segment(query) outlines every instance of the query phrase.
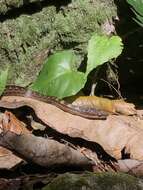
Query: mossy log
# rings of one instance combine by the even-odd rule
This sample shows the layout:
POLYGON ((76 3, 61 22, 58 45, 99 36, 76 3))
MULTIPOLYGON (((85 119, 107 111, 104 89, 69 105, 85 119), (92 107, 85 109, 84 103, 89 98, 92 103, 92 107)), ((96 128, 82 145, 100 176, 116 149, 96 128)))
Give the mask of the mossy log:
POLYGON ((101 33, 102 31, 101 27, 107 20, 111 21, 113 16, 116 16, 116 7, 113 1, 89 0, 79 0, 67 1, 59 4, 53 3, 57 1, 50 1, 49 4, 43 1, 35 7, 35 3, 30 2, 40 2, 40 0, 30 1, 26 6, 23 6, 26 1, 19 1, 15 0, 8 3, 1 1, 0 8, 1 6, 0 13, 3 13, 1 5, 9 4, 11 10, 5 15, 0 15, 0 68, 2 69, 6 66, 10 66, 10 70, 9 79, 10 83, 12 83, 24 86, 29 84, 30 82, 34 80, 41 67, 43 62, 47 55, 48 49, 53 51, 65 49, 73 49, 79 56, 79 61, 76 65, 80 64, 80 60, 82 60, 86 51, 87 43, 91 36, 94 32, 101 33))
POLYGON ((81 189, 90 190, 134 190, 142 190, 143 188, 142 182, 143 183, 142 179, 139 179, 129 175, 121 173, 94 173, 86 173, 81 175, 75 174, 66 173, 61 175, 60 175, 57 177, 50 183, 42 189, 45 190, 56 190, 58 187, 58 190, 83 190, 81 189))

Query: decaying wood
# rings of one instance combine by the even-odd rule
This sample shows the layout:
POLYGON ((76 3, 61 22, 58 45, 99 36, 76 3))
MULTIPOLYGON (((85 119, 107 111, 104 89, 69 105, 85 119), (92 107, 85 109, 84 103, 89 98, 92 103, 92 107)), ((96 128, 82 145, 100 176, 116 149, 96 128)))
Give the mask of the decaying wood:
POLYGON ((79 165, 79 166, 83 165, 87 165, 91 164, 91 161, 85 157, 82 153, 73 149, 66 145, 60 143, 53 140, 47 139, 45 139, 41 137, 37 137, 31 134, 26 134, 18 135, 9 131, 5 132, 7 133, 1 135, 0 138, 0 145, 11 150, 22 158, 26 160, 37 164, 43 166, 47 167, 60 164, 69 165, 79 165))
MULTIPOLYGON (((76 165, 80 166, 91 165, 93 164, 93 170, 96 171, 114 171, 116 170, 137 175, 142 175, 143 173, 143 162, 139 162, 141 161, 126 159, 128 160, 118 160, 118 162, 114 164, 115 168, 112 168, 109 164, 105 165, 100 164, 94 165, 96 163, 93 163, 85 157, 79 152, 75 150, 73 152, 73 149, 54 141, 55 140, 50 140, 39 137, 35 137, 34 135, 28 134, 18 135, 12 132, 8 131, 2 136, 0 136, 0 144, 5 147, 11 150, 15 153, 29 162, 33 162, 39 165, 46 167, 63 164, 66 165, 76 165)), ((3 160, 0 161, 0 163, 3 163, 3 167, 0 168, 11 168, 11 162, 7 159, 11 157, 3 157, 3 160)), ((11 155, 13 159, 13 163, 17 164, 18 160, 17 161, 18 157, 11 155)), ((19 159, 19 163, 21 161, 20 157, 19 159)))
POLYGON ((9 112, 6 112, 1 118, 0 126, 1 130, 0 139, 0 145, 12 151, 17 154, 22 158, 29 161, 33 162, 39 165, 48 167, 49 166, 57 164, 72 165, 88 165, 92 163, 88 158, 84 156, 81 152, 74 149, 68 146, 69 145, 62 144, 54 140, 46 138, 38 137, 35 136, 29 132, 28 134, 27 131, 23 130, 23 123, 18 120, 14 115, 9 112))

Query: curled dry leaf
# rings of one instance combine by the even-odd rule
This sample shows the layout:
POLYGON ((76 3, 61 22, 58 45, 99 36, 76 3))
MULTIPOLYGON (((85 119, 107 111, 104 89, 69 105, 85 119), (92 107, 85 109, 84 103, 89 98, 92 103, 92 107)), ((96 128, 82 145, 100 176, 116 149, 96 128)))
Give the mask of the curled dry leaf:
POLYGON ((17 119, 11 112, 6 111, 5 114, 3 114, 4 119, 1 120, 2 123, 1 126, 3 129, 3 131, 10 131, 15 133, 19 135, 25 133, 30 133, 28 129, 27 129, 25 124, 17 119))
MULTIPOLYGON (((13 132, 17 134, 29 133, 25 126, 21 121, 17 120, 15 116, 10 112, 7 112, 6 110, 5 114, 2 114, 1 117, 0 125, 1 129, 1 132, 5 131, 9 131, 13 132)), ((11 169, 22 162, 23 160, 15 155, 9 150, 5 148, 1 147, 0 148, 0 169, 11 169)))
POLYGON ((90 141, 95 142, 102 146, 105 151, 110 155, 117 159, 117 160, 122 158, 122 155, 128 155, 132 159, 139 160, 143 160, 143 137, 142 139, 143 133, 143 120, 142 120, 136 116, 113 115, 109 115, 106 120, 94 120, 83 118, 77 115, 73 115, 58 108, 53 105, 29 98, 23 97, 13 96, 6 96, 1 99, 0 103, 0 107, 14 108, 19 107, 26 105, 32 108, 35 112, 38 118, 44 122, 47 125, 61 133, 66 134, 72 137, 79 137, 86 140, 90 141))
POLYGON ((76 106, 87 107, 94 108, 116 114, 117 113, 125 115, 132 115, 136 114, 136 112, 135 105, 131 103, 128 103, 123 100, 112 100, 105 98, 94 96, 82 96, 78 98, 72 103, 72 104, 76 106))
POLYGON ((23 160, 15 155, 9 150, 5 149, 7 148, 0 147, 0 169, 11 169, 20 164, 24 161, 23 160))
MULTIPOLYGON (((21 134, 30 133, 26 128, 25 124, 17 119, 11 112, 6 111, 5 113, 1 115, 0 128, 1 126, 1 132, 6 131, 10 131, 15 133, 19 135, 21 134)), ((6 149, 7 148, 0 147, 0 169, 11 169, 22 162, 23 162, 23 160, 17 156, 13 154, 10 150, 6 149)))

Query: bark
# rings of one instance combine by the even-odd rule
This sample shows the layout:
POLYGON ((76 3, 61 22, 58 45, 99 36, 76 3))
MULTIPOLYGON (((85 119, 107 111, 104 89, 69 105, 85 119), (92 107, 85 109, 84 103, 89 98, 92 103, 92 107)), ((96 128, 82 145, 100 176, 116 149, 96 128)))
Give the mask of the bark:
POLYGON ((9 131, 0 135, 0 145, 12 151, 22 158, 26 160, 37 164, 41 166, 47 167, 55 165, 62 165, 60 164, 67 165, 77 165, 81 166, 86 165, 91 165, 92 162, 87 158, 80 152, 71 148, 67 145, 62 144, 53 140, 40 137, 37 137, 31 134, 26 134, 18 135, 9 131))

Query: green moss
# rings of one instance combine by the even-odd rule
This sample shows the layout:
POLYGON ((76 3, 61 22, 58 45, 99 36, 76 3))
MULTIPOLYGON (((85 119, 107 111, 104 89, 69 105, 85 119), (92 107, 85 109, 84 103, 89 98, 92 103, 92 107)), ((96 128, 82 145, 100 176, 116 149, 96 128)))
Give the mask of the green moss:
POLYGON ((12 8, 17 8, 21 7, 26 4, 37 2, 40 2, 44 0, 27 0, 29 1, 25 0, 1 0, 0 3, 0 14, 6 14, 8 11, 14 9, 12 8))
MULTIPOLYGON (((74 49, 79 57, 79 64, 86 52, 87 43, 93 32, 102 33, 101 25, 106 22, 107 18, 111 19, 112 17, 116 15, 116 8, 112 1, 91 0, 74 0, 66 6, 62 6, 58 13, 55 5, 51 5, 44 8, 39 12, 34 13, 30 15, 26 14, 22 14, 14 19, 8 19, 0 23, 0 69, 10 64, 11 68, 9 78, 10 83, 13 83, 25 86, 32 82, 35 78, 39 71, 46 56, 41 56, 41 59, 37 61, 36 55, 39 59, 41 52, 45 52, 48 48, 53 51, 65 49, 74 49)), ((17 4, 15 0, 14 2, 17 4)))
POLYGON ((23 2, 23 0, 8 0, 10 1, 6 1, 6 5, 9 10, 11 6, 11 8, 14 7, 18 7, 22 6, 23 2))
POLYGON ((0 3, 0 13, 6 13, 7 11, 7 7, 5 1, 6 0, 1 0, 0 3))
POLYGON ((67 174, 60 175, 56 178, 49 184, 42 189, 43 190, 84 190, 82 189, 87 190, 142 190, 143 188, 142 186, 141 188, 141 181, 138 179, 132 176, 126 174, 120 173, 98 173, 100 174, 89 173, 80 175, 78 174, 73 174, 65 173, 67 174))
POLYGON ((8 20, 0 24, 0 55, 1 59, 0 61, 0 65, 1 69, 5 65, 11 65, 11 74, 9 77, 11 82, 14 83, 26 85, 34 78, 41 67, 43 60, 40 64, 36 62, 35 57, 41 53, 41 51, 45 51, 46 48, 51 47, 52 49, 52 43, 51 39, 47 36, 47 40, 43 41, 43 35, 44 31, 47 35, 47 31, 50 30, 51 26, 51 22, 48 21, 55 16, 52 14, 56 12, 56 11, 54 7, 50 7, 47 11, 48 17, 44 14, 44 10, 42 13, 34 14, 33 16, 23 15, 14 20, 8 20))
POLYGON ((138 190, 142 189, 139 184, 139 183, 138 179, 134 177, 127 174, 121 173, 116 173, 118 174, 112 173, 104 173, 102 174, 97 174, 96 179, 97 183, 100 187, 100 189, 105 190, 121 190, 119 189, 124 190, 138 190))
POLYGON ((77 49, 82 49, 87 45, 87 41, 91 36, 93 32, 101 33, 101 24, 103 24, 108 16, 110 19, 115 13, 115 8, 111 2, 112 5, 109 10, 106 4, 107 3, 103 3, 100 1, 96 1, 96 3, 89 3, 89 0, 75 0, 70 7, 64 10, 64 15, 62 11, 57 14, 55 20, 54 27, 58 34, 60 38, 60 41, 64 42, 63 43, 63 47, 71 46, 74 44, 77 49))
POLYGON ((80 190, 81 188, 86 189, 86 187, 90 186, 88 184, 88 183, 84 177, 73 174, 70 174, 69 173, 62 175, 57 177, 57 178, 52 181, 52 183, 42 189, 43 190, 58 190, 56 189, 61 190, 80 190))

